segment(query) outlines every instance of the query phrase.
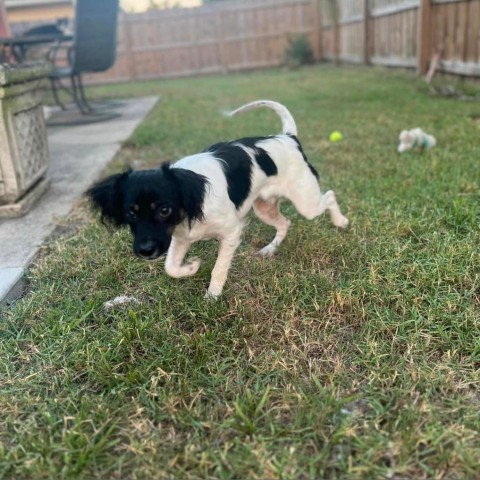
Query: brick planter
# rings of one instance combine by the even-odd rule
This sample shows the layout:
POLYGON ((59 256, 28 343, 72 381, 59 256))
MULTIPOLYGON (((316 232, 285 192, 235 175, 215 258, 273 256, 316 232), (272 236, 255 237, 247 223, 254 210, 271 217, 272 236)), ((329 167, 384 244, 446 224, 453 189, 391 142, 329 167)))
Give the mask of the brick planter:
POLYGON ((48 187, 48 180, 46 176, 49 162, 46 128, 43 113, 42 99, 46 83, 46 78, 51 68, 49 64, 44 62, 14 66, 0 65, 0 218, 21 216, 25 213, 48 187))

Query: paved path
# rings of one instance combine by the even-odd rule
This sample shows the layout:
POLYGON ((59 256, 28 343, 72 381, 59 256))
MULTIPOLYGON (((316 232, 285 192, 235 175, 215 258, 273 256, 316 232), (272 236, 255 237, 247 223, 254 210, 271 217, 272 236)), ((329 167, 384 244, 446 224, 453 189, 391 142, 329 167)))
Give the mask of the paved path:
POLYGON ((105 122, 87 125, 51 128, 48 133, 50 156, 50 164, 49 175, 51 182, 50 188, 33 209, 24 216, 16 219, 0 220, 0 304, 17 298, 23 291, 23 276, 25 269, 34 257, 45 238, 52 233, 56 225, 56 218, 67 215, 75 202, 98 176, 103 169, 113 158, 120 148, 122 142, 129 138, 138 124, 143 120, 157 102, 159 97, 147 97, 126 101, 117 111, 123 115, 118 118, 105 122))

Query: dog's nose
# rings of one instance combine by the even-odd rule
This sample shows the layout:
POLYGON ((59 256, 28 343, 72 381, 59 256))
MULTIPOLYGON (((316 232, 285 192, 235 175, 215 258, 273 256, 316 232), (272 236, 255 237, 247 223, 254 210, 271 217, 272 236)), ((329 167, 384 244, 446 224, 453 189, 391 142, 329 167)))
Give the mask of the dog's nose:
POLYGON ((138 248, 138 252, 139 256, 146 257, 148 258, 153 256, 157 250, 157 246, 155 242, 151 240, 146 240, 140 244, 138 248))

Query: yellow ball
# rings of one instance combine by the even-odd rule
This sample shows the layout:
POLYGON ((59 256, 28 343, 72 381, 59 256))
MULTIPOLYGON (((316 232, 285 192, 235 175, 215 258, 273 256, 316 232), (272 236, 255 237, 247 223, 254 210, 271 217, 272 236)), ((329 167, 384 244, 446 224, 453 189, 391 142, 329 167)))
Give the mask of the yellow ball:
POLYGON ((330 134, 329 138, 331 142, 337 142, 342 140, 343 138, 343 136, 341 132, 339 131, 335 131, 330 134))

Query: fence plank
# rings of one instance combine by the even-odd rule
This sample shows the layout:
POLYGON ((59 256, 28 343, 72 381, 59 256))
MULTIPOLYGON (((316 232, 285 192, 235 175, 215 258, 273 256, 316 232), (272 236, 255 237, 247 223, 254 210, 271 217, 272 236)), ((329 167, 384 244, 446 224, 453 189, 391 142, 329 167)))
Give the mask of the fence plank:
POLYGON ((423 75, 427 72, 429 64, 429 59, 431 55, 431 0, 421 0, 419 12, 418 31, 418 54, 417 71, 419 75, 423 75))
POLYGON ((366 65, 370 65, 371 49, 371 0, 364 0, 364 17, 363 36, 363 40, 364 56, 363 60, 366 65))
POLYGON ((467 42, 466 51, 466 55, 465 62, 478 62, 480 61, 478 48, 479 44, 478 40, 480 40, 479 30, 480 28, 480 2, 476 1, 469 4, 468 21, 467 42))

